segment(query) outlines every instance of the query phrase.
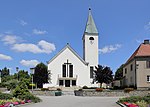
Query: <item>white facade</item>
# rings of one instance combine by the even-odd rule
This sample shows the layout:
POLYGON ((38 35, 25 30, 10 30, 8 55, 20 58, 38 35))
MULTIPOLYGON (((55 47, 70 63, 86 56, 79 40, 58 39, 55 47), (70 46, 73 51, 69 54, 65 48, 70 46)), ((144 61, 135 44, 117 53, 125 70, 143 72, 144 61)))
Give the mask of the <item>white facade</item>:
POLYGON ((89 9, 89 14, 87 23, 85 31, 82 38, 83 42, 83 58, 82 58, 71 48, 69 44, 68 44, 54 57, 49 61, 48 62, 48 70, 51 74, 51 86, 62 86, 66 87, 79 86, 85 86, 85 85, 90 87, 93 86, 97 86, 97 84, 92 84, 93 76, 93 70, 98 64, 98 32, 91 14, 91 9, 89 9))

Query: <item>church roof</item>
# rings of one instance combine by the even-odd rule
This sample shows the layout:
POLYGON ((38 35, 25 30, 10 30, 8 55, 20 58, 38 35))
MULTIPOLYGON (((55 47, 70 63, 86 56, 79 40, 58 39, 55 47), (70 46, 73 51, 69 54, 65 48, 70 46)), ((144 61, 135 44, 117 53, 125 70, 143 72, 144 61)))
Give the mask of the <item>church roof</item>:
POLYGON ((83 60, 75 51, 67 42, 67 45, 57 54, 49 61, 47 62, 48 64, 52 62, 56 57, 57 59, 57 55, 58 56, 64 51, 68 48, 78 59, 86 65, 88 65, 88 63, 83 60))
POLYGON ((127 61, 126 64, 136 57, 139 57, 150 56, 150 45, 149 40, 145 40, 144 43, 140 44, 140 45, 136 50, 127 61))
POLYGON ((98 30, 97 29, 94 21, 92 16, 91 9, 92 8, 89 8, 89 12, 88 19, 86 25, 85 31, 83 32, 87 33, 98 34, 98 30))

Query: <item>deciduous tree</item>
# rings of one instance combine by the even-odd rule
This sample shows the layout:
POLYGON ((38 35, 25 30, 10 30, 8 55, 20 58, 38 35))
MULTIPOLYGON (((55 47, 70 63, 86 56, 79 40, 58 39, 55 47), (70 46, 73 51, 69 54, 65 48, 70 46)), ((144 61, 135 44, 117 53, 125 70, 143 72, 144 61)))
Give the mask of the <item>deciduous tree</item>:
POLYGON ((111 67, 107 67, 106 65, 106 67, 99 65, 97 66, 99 67, 94 67, 97 69, 95 70, 94 71, 94 75, 95 73, 94 77, 93 82, 100 83, 100 88, 102 88, 102 84, 104 83, 108 84, 112 82, 113 80, 113 73, 111 69, 109 68, 111 67))

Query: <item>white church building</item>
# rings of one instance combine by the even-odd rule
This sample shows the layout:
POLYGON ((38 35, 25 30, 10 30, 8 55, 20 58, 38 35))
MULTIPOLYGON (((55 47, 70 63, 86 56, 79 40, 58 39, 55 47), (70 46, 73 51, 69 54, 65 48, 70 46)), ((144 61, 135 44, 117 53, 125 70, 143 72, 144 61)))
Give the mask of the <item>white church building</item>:
POLYGON ((48 63, 48 70, 50 73, 50 82, 51 86, 58 87, 56 86, 68 87, 81 86, 81 87, 86 85, 86 86, 90 87, 95 86, 99 86, 96 84, 92 84, 93 78, 93 70, 98 64, 98 31, 95 24, 91 13, 91 9, 89 9, 89 13, 88 18, 85 29, 82 39, 83 43, 83 58, 79 56, 73 48, 67 43, 67 45, 58 53, 50 60, 46 63, 48 63))

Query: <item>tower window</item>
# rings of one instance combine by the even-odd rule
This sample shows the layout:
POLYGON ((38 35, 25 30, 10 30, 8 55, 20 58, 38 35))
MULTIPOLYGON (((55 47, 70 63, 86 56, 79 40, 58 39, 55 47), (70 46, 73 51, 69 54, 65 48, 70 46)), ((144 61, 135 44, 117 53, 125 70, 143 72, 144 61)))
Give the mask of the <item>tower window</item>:
POLYGON ((90 37, 89 40, 94 40, 94 38, 92 37, 90 37))

